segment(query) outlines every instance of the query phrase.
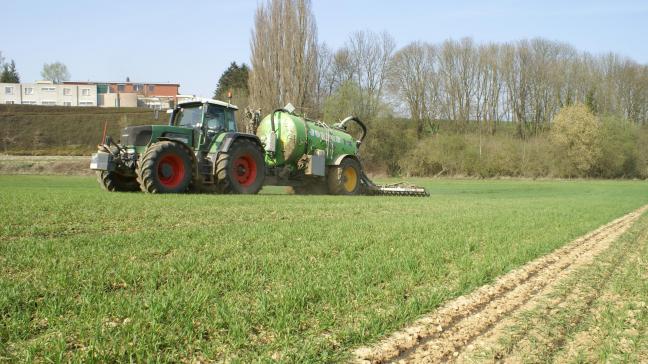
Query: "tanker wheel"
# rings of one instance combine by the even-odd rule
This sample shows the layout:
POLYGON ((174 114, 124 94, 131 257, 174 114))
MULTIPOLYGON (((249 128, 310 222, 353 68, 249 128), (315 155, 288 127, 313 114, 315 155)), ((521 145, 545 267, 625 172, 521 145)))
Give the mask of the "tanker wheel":
POLYGON ((127 177, 119 174, 113 171, 96 171, 97 180, 102 188, 107 191, 114 192, 128 192, 139 191, 140 189, 139 183, 135 177, 127 177))
POLYGON ((240 138, 233 142, 228 151, 220 153, 216 165, 216 176, 219 192, 224 193, 247 194, 257 194, 262 187, 265 177, 265 172, 264 153, 260 146, 256 143, 248 139, 240 138))
POLYGON ((339 166, 330 167, 327 178, 329 193, 336 195, 358 195, 362 193, 362 189, 360 180, 361 172, 361 168, 359 162, 352 158, 345 158, 340 164, 339 166))
POLYGON ((192 160, 186 148, 177 143, 166 141, 161 141, 150 145, 140 160, 138 172, 138 180, 141 188, 144 192, 153 193, 181 193, 186 191, 191 183, 192 175, 192 160))

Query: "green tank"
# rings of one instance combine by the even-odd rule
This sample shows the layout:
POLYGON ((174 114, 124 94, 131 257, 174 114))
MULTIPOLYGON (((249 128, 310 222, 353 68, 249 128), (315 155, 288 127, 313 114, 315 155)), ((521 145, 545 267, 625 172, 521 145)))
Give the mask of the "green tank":
POLYGON ((296 167, 297 162, 305 155, 313 155, 322 150, 325 157, 326 165, 333 165, 340 156, 357 154, 358 146, 357 141, 349 134, 344 131, 321 122, 308 119, 283 111, 277 111, 263 118, 257 129, 257 135, 265 146, 266 152, 266 165, 270 167, 296 167))

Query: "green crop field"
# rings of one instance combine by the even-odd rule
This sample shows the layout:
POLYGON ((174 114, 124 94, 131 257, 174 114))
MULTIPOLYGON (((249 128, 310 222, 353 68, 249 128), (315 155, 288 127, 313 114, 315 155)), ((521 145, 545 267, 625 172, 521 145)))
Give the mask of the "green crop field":
POLYGON ((637 181, 506 181, 417 180, 431 191, 431 198, 305 196, 284 195, 276 188, 258 196, 214 195, 151 195, 102 192, 91 177, 0 176, 0 361, 83 361, 112 362, 139 361, 184 362, 224 359, 238 363, 267 359, 291 362, 344 361, 352 348, 371 342, 427 313, 445 301, 467 292, 623 214, 648 203, 648 183, 637 181))

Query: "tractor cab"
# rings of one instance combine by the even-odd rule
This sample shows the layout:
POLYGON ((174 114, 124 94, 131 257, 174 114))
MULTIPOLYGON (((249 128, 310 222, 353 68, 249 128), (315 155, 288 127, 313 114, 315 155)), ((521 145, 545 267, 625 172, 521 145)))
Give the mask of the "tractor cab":
POLYGON ((196 150, 207 152, 216 147, 221 142, 222 136, 226 133, 237 132, 237 127, 234 112, 239 109, 234 105, 216 100, 201 99, 199 100, 183 102, 177 105, 174 109, 170 110, 169 127, 174 129, 181 128, 191 135, 191 146, 196 150))
POLYGON ((173 109, 170 117, 169 126, 199 129, 203 130, 205 133, 212 132, 216 133, 225 131, 236 132, 237 130, 234 113, 238 109, 236 106, 216 100, 200 100, 196 101, 189 101, 181 103, 173 109))

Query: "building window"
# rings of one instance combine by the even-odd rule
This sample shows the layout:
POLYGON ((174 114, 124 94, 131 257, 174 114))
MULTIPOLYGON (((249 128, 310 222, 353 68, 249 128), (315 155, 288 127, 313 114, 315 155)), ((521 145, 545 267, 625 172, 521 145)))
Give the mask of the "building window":
POLYGON ((5 104, 14 104, 14 101, 6 101, 5 104))
POLYGON ((124 92, 125 90, 125 85, 118 85, 118 92, 124 92))
POLYGON ((29 87, 25 87, 27 88, 24 88, 24 94, 27 95, 33 95, 33 88, 29 87))
POLYGON ((90 96, 90 89, 83 89, 81 90, 82 92, 82 96, 90 96))
POLYGON ((154 92, 155 90, 155 85, 148 85, 148 91, 150 92, 154 92))
POLYGON ((133 88, 135 92, 139 92, 143 91, 143 85, 141 84, 135 84, 134 83, 133 88))
POLYGON ((41 102, 42 105, 53 106, 51 105, 56 105, 56 102, 54 101, 45 101, 45 100, 41 102))
POLYGON ((66 106, 72 106, 72 103, 68 101, 69 102, 64 102, 63 105, 66 106))
POLYGON ((13 95, 13 87, 5 87, 5 94, 8 95, 13 95))
POLYGON ((69 88, 64 88, 63 90, 63 94, 64 96, 68 96, 71 95, 71 89, 69 88))
POLYGON ((46 92, 55 92, 56 88, 54 87, 43 87, 42 86, 41 91, 46 92))
POLYGON ((29 105, 34 105, 38 102, 34 101, 23 101, 22 104, 29 105))
POLYGON ((82 101, 78 103, 80 104, 78 105, 83 106, 94 106, 94 103, 89 101, 82 101))

